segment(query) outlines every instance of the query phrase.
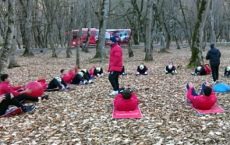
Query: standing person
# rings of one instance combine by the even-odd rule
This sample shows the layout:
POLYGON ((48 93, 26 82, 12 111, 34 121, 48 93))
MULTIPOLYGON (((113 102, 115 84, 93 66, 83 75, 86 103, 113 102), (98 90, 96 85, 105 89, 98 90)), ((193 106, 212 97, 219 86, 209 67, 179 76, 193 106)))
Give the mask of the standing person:
POLYGON ((116 95, 118 94, 119 86, 119 76, 120 72, 122 72, 123 63, 122 60, 122 50, 120 46, 118 45, 116 36, 112 36, 108 42, 110 44, 111 48, 110 53, 109 64, 109 68, 108 70, 110 73, 108 78, 113 88, 113 91, 108 95, 116 95))
POLYGON ((211 61, 210 62, 212 72, 213 82, 214 84, 218 82, 219 72, 220 59, 221 55, 220 51, 214 47, 214 44, 211 44, 210 47, 211 48, 208 52, 206 56, 206 59, 211 61))

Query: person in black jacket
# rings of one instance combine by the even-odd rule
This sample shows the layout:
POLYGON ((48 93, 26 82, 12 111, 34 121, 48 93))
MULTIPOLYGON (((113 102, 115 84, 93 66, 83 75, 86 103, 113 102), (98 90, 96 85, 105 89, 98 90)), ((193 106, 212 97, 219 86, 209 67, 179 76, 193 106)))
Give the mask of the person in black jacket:
POLYGON ((214 44, 211 44, 210 47, 211 48, 208 52, 206 56, 206 59, 209 60, 210 60, 211 69, 212 71, 213 83, 214 83, 218 82, 219 72, 220 59, 221 55, 220 51, 214 47, 214 44))
POLYGON ((225 69, 224 76, 225 77, 230 77, 230 67, 226 67, 225 69))

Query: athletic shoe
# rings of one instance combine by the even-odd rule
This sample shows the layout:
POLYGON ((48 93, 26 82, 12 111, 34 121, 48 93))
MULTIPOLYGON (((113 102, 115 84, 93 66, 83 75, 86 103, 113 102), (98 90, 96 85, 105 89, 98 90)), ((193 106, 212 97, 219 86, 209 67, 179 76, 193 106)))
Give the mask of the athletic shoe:
POLYGON ((212 81, 212 83, 214 86, 217 82, 218 81, 212 81))
POLYGON ((49 97, 50 96, 46 95, 41 97, 42 100, 45 99, 47 100, 49 97))
POLYGON ((30 112, 34 111, 35 107, 35 105, 32 105, 28 106, 24 106, 22 109, 23 112, 30 112))
POLYGON ((113 91, 108 95, 112 96, 113 95, 117 95, 118 93, 118 91, 113 91))

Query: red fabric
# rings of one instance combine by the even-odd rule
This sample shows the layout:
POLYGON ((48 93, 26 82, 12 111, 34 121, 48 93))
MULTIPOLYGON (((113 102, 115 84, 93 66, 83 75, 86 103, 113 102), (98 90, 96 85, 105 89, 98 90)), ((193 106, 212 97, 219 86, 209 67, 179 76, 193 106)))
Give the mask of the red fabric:
POLYGON ((8 82, 4 81, 2 81, 2 83, 0 85, 0 95, 8 93, 11 93, 16 97, 20 95, 20 92, 15 91, 21 88, 21 86, 10 86, 8 82))
POLYGON ((93 65, 90 69, 89 73, 91 76, 95 76, 94 73, 94 69, 96 69, 95 65, 94 67, 93 65))
POLYGON ((46 79, 44 78, 40 78, 42 79, 38 79, 37 82, 39 82, 43 87, 43 89, 46 89, 47 88, 46 79))
POLYGON ((217 100, 216 96, 214 92, 215 91, 212 91, 210 96, 209 97, 203 96, 205 95, 193 96, 192 93, 192 88, 190 88, 187 93, 187 97, 192 103, 194 107, 195 108, 203 110, 208 110, 214 106, 217 100))
POLYGON ((207 65, 205 65, 206 74, 210 74, 211 70, 209 66, 207 65))
POLYGON ((114 106, 115 108, 113 109, 120 111, 131 111, 135 110, 138 106, 138 100, 135 94, 133 92, 131 98, 128 100, 123 99, 122 94, 119 93, 114 100, 114 106))
POLYGON ((68 84, 70 84, 72 79, 73 79, 78 70, 75 68, 74 72, 71 70, 69 70, 68 74, 64 74, 62 77, 64 81, 68 84))
POLYGON ((108 71, 110 72, 114 71, 121 72, 122 70, 123 65, 122 58, 122 50, 120 46, 117 44, 115 44, 111 46, 110 56, 109 63, 109 67, 108 71))

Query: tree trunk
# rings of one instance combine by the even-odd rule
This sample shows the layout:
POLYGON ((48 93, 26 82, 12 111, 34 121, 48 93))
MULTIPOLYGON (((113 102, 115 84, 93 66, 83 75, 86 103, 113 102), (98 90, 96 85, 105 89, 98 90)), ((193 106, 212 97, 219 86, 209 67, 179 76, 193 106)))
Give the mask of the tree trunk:
POLYGON ((206 0, 203 0, 199 2, 201 2, 197 16, 197 20, 194 27, 192 39, 192 53, 189 64, 188 66, 191 67, 198 66, 203 59, 202 53, 203 37, 203 31, 208 12, 210 3, 211 0, 208 0, 206 3, 206 0), (206 9, 206 13, 205 11, 206 9))
POLYGON ((103 17, 102 16, 100 20, 99 33, 99 37, 97 43, 96 49, 96 53, 94 57, 95 58, 104 58, 102 59, 106 58, 105 47, 105 38, 106 28, 108 15, 109 9, 109 0, 103 0, 101 12, 101 14, 103 17))
POLYGON ((145 42, 146 50, 145 59, 143 60, 148 61, 152 61, 153 59, 153 48, 151 48, 152 45, 151 44, 152 40, 151 42, 151 37, 152 21, 152 14, 153 0, 148 0, 147 6, 147 10, 146 25, 146 33, 145 38, 146 36, 146 44, 145 42))
POLYGON ((17 52, 16 41, 17 40, 14 40, 11 47, 9 58, 9 63, 8 68, 20 67, 20 66, 17 62, 17 55, 15 54, 17 54, 16 50, 17 52))
POLYGON ((91 19, 91 4, 90 0, 87 0, 87 11, 88 9, 87 14, 87 26, 88 30, 87 33, 87 38, 84 46, 82 47, 84 47, 84 51, 87 53, 90 51, 88 49, 89 43, 91 32, 91 22, 92 24, 91 19))
POLYGON ((27 14, 25 26, 25 36, 26 34, 25 38, 26 38, 24 43, 25 49, 24 54, 23 52, 23 56, 34 56, 34 55, 31 50, 31 35, 32 37, 31 32, 31 21, 30 23, 31 19, 30 21, 31 17, 31 0, 27 0, 26 14, 27 14))
POLYGON ((215 27, 214 28, 215 24, 214 26, 214 20, 213 7, 213 0, 211 0, 211 4, 212 2, 210 9, 211 24, 211 38, 210 42, 216 46, 216 40, 215 27))
POLYGON ((48 36, 49 40, 50 48, 52 51, 52 57, 57 58, 56 49, 54 45, 53 34, 53 25, 51 22, 50 26, 51 25, 49 29, 49 33, 48 36))
POLYGON ((76 29, 76 16, 74 12, 75 8, 73 7, 75 7, 74 0, 72 0, 71 4, 72 4, 71 8, 70 9, 70 13, 68 10, 68 15, 69 13, 71 17, 70 18, 69 28, 68 35, 67 40, 68 38, 67 42, 68 41, 66 52, 66 58, 70 58, 72 53, 71 51, 71 47, 70 44, 71 46, 71 41, 73 37, 73 30, 76 29))
POLYGON ((9 0, 8 3, 8 17, 7 22, 8 20, 8 26, 6 30, 6 36, 4 42, 3 47, 0 51, 0 74, 4 74, 5 70, 5 69, 7 66, 7 62, 11 47, 12 47, 12 43, 15 41, 14 30, 14 21, 15 5, 15 0, 9 0))
POLYGON ((133 51, 132 50, 132 45, 133 41, 132 38, 132 34, 131 34, 129 39, 128 50, 129 57, 133 57, 134 55, 133 51))
POLYGON ((76 57, 76 64, 80 70, 81 67, 80 66, 80 48, 81 50, 80 45, 80 41, 82 38, 82 22, 80 22, 79 30, 77 40, 77 42, 78 46, 77 44, 76 57))

